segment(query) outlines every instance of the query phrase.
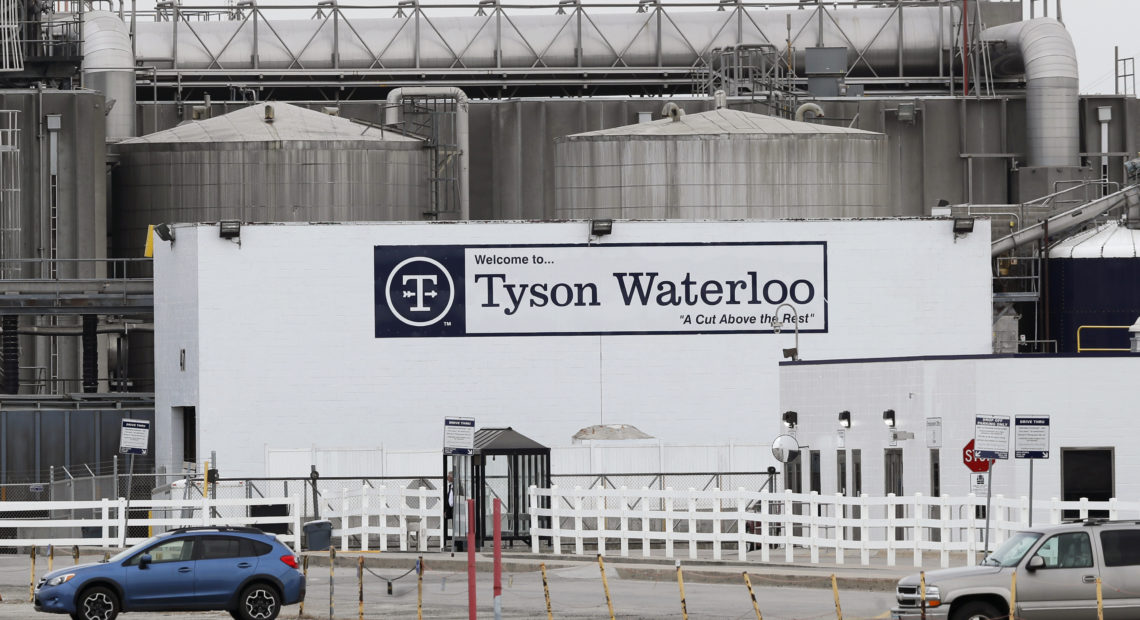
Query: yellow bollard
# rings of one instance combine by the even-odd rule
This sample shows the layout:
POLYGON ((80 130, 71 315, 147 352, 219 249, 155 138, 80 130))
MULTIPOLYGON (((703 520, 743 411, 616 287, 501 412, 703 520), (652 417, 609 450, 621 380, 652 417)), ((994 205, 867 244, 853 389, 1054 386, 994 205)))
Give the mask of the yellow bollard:
POLYGON ((54 545, 49 544, 48 549, 48 571, 49 573, 53 571, 54 561, 54 545))
POLYGON ((757 620, 763 620, 762 615, 759 609, 757 601, 748 573, 743 571, 743 577, 745 582, 756 614, 757 620))
POLYGON ((1097 608, 1098 620, 1104 620, 1103 609, 1102 583, 1099 576, 1096 580, 1097 604, 1097 608))
POLYGON ((540 563, 540 566, 545 597, 548 620, 553 620, 551 601, 545 566, 545 563, 540 563))
MULTIPOLYGON (((302 566, 303 578, 307 584, 307 577, 309 561, 309 556, 305 555, 302 558, 302 566)), ((304 608, 305 602, 303 598, 299 603, 299 617, 304 617, 304 608)))
POLYGON ((79 564, 80 553, 78 545, 74 545, 72 554, 73 556, 74 564, 77 565, 79 564))
POLYGON ((29 602, 34 602, 35 574, 36 552, 36 548, 32 545, 30 554, 31 564, 29 591, 29 602))
POLYGON ((925 575, 924 571, 920 571, 920 586, 919 590, 920 594, 920 599, 921 619, 926 620, 926 614, 925 575))
POLYGON ((417 562, 417 585, 418 589, 417 598, 417 620, 423 620, 423 578, 424 566, 422 556, 419 556, 417 562))
POLYGON ((615 620, 613 606, 608 587, 608 582, 606 578, 603 558, 600 552, 597 556, 600 569, 605 595, 610 617, 611 620, 615 620))
POLYGON ((357 572, 358 582, 358 620, 364 620, 364 601, 363 578, 364 559, 363 556, 358 556, 358 568, 357 572))
POLYGON ((836 577, 833 573, 831 576, 831 581, 835 602, 837 616, 837 620, 843 620, 843 617, 840 604, 839 594, 836 581, 836 577))
POLYGON ((1010 619, 1015 618, 1016 608, 1017 588, 1016 571, 1013 571, 1011 579, 1011 596, 1009 614, 1010 619))
POLYGON ((679 560, 676 567, 677 571, 677 576, 680 593, 681 601, 682 616, 683 620, 688 620, 686 599, 685 596, 682 570, 679 560))
POLYGON ((335 618, 334 588, 335 586, 334 582, 335 562, 336 552, 335 547, 330 544, 329 549, 329 616, 330 620, 335 618))

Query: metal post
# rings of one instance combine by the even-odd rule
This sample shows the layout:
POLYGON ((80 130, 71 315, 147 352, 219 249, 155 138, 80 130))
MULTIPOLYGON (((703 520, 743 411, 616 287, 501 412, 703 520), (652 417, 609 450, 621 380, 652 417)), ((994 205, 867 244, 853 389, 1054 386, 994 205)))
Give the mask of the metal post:
POLYGON ((457 484, 458 484, 458 470, 457 457, 452 456, 452 480, 450 484, 451 489, 446 488, 448 486, 445 481, 445 489, 444 490, 447 495, 445 502, 451 502, 451 528, 452 539, 451 551, 453 557, 457 546, 456 542, 459 530, 458 526, 459 522, 458 518, 460 513, 458 500, 459 496, 457 484))
POLYGON ((123 518, 123 526, 121 536, 122 547, 126 549, 126 545, 129 521, 129 514, 131 494, 131 488, 133 476, 133 471, 135 456, 132 452, 130 456, 127 482, 126 499, 123 518))
POLYGON ((986 513, 983 558, 989 555, 989 550, 991 507, 992 485, 992 474, 996 461, 991 460, 989 469, 987 471, 987 482, 986 513))
POLYGON ((1029 459, 1029 506, 1028 527, 1032 527, 1033 523, 1033 490, 1034 468, 1034 463, 1035 459, 1029 459))

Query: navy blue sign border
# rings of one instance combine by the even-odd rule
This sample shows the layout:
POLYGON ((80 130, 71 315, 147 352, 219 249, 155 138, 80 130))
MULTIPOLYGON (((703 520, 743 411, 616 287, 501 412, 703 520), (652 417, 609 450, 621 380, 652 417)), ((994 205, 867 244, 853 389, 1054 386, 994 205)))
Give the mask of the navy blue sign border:
MULTIPOLYGON (((448 243, 434 244, 377 244, 372 247, 373 257, 377 248, 422 247, 460 247, 465 249, 510 249, 543 248, 604 247, 701 247, 724 246, 820 246, 823 250, 823 313, 824 327, 820 329, 800 329, 799 334, 829 333, 829 270, 827 241, 776 241, 744 242, 663 242, 594 244, 590 243, 483 244, 469 245, 448 243)), ((707 335, 776 334, 770 327, 765 330, 693 330, 671 331, 597 331, 575 332, 515 332, 467 333, 437 337, 445 338, 464 337, 532 337, 575 336, 707 335)), ((375 339, 409 339, 423 336, 408 335, 404 336, 375 336, 375 339)), ((780 334, 796 332, 792 329, 782 328, 780 334)))

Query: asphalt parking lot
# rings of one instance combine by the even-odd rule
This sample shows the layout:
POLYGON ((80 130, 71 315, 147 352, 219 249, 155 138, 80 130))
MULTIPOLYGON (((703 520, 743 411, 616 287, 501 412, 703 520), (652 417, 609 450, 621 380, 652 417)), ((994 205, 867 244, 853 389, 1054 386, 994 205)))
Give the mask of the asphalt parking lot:
MULTIPOLYGON (((647 577, 646 571, 607 564, 607 579, 615 617, 627 619, 681 617, 680 590, 672 566, 660 567, 656 577, 647 577)), ((809 580, 812 587, 797 587, 797 583, 809 584, 808 578, 775 573, 751 576, 761 613, 766 620, 819 619, 837 618, 836 608, 825 570, 809 580)), ((560 561, 547 571, 553 618, 609 618, 609 611, 597 561, 560 561)), ((310 565, 304 616, 298 604, 284 608, 281 618, 360 618, 360 586, 355 565, 335 567, 331 608, 328 567, 310 565)), ((690 619, 751 618, 757 617, 739 569, 725 568, 727 583, 685 582, 686 610, 690 619)), ((415 618, 421 594, 414 572, 394 581, 389 596, 386 582, 406 571, 391 567, 371 567, 363 573, 364 618, 415 618)), ((468 589, 466 573, 447 570, 431 570, 433 557, 427 556, 422 588, 423 617, 428 618, 467 618, 468 589)), ((502 603, 503 618, 539 618, 547 616, 541 573, 535 570, 504 571, 502 603)), ((37 618, 28 602, 29 561, 26 557, 4 556, 0 558, 0 618, 37 618)), ((852 589, 839 591, 843 617, 847 620, 884 618, 894 598, 891 592, 852 589)), ((478 573, 477 606, 481 618, 493 618, 493 578, 489 572, 478 573)), ((229 619, 228 613, 148 613, 127 615, 123 617, 229 619)), ((47 570, 41 561, 40 574, 47 570)))

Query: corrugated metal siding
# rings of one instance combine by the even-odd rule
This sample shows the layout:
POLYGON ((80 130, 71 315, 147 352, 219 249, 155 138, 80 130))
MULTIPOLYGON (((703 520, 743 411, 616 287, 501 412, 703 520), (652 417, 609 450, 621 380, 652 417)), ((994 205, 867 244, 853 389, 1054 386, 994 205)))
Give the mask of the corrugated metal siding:
POLYGON ((854 134, 728 135, 645 139, 637 136, 621 139, 558 142, 556 146, 556 216, 560 218, 686 218, 747 219, 891 216, 885 159, 887 142, 885 136, 867 133, 854 134))

